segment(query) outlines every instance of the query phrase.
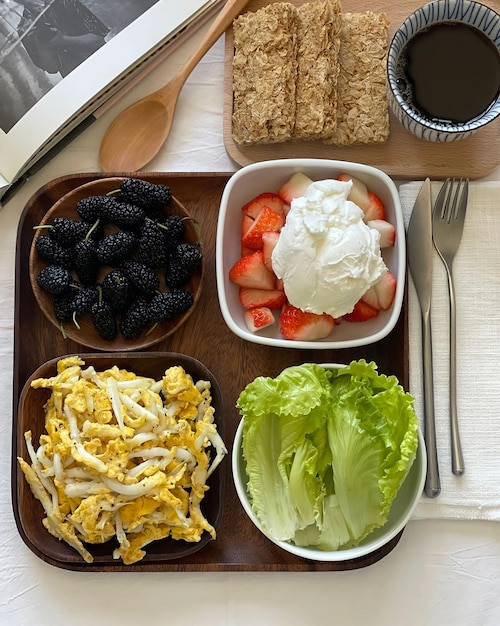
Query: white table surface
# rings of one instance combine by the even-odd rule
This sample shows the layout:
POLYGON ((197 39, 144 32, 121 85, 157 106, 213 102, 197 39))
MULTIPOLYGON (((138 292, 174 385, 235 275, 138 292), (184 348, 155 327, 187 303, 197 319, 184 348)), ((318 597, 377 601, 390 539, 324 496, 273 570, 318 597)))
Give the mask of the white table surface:
MULTIPOLYGON (((27 200, 45 182, 71 172, 98 171, 97 152, 101 138, 111 120, 128 103, 162 85, 181 66, 200 34, 194 37, 111 110, 55 158, 20 190, 0 212, 0 417, 0 625, 57 626, 163 624, 237 626, 357 624, 419 626, 479 626, 500 624, 500 526, 492 522, 462 521, 410 521, 397 547, 387 557, 367 568, 348 572, 272 573, 74 573, 47 565, 32 554, 19 537, 12 512, 10 494, 12 376, 15 243, 18 219, 27 200)), ((234 171, 237 167, 225 153, 222 136, 223 82, 223 40, 219 41, 195 69, 181 94, 171 137, 160 155, 146 168, 151 171, 234 171)), ((500 180, 500 167, 488 179, 500 180)))

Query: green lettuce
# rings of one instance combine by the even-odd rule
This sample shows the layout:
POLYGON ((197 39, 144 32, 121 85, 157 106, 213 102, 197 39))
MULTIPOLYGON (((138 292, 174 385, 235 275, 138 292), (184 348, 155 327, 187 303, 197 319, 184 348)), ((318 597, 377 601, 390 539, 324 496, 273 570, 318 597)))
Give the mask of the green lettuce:
POLYGON ((312 363, 286 368, 276 378, 258 377, 241 392, 236 404, 244 418, 242 448, 248 480, 247 489, 253 510, 266 532, 276 539, 293 542, 298 545, 316 546, 323 550, 334 550, 358 545, 371 531, 387 522, 391 505, 415 458, 418 444, 418 421, 413 408, 413 397, 404 391, 396 377, 378 374, 376 364, 360 360, 339 369, 327 369, 312 363))

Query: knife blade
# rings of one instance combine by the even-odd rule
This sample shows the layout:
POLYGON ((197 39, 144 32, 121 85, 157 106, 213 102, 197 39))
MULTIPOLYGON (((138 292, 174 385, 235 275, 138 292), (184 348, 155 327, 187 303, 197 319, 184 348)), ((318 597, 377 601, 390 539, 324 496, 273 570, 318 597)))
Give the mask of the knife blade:
POLYGON ((432 215, 432 205, 430 180, 428 177, 423 184, 414 205, 407 232, 407 252, 408 264, 417 295, 421 311, 422 347, 422 362, 424 410, 424 435, 427 451, 427 473, 425 485, 425 495, 433 498, 439 495, 441 490, 436 441, 434 399, 431 318, 432 276, 433 270, 432 215))

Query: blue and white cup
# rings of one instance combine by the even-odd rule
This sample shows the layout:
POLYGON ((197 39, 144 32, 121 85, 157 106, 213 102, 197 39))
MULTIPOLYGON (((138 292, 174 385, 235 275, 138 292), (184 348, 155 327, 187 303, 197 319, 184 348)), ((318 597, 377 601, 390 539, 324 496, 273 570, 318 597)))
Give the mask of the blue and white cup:
POLYGON ((466 138, 493 121, 500 116, 500 96, 498 95, 488 108, 479 115, 464 122, 454 122, 429 117, 421 112, 408 95, 407 85, 401 78, 401 64, 400 57, 410 39, 435 24, 442 23, 460 23, 475 27, 489 39, 500 55, 500 15, 490 8, 478 2, 467 0, 439 0, 422 6, 406 18, 393 37, 388 53, 387 68, 389 103, 396 117, 407 130, 418 138, 433 142, 450 142, 466 138))

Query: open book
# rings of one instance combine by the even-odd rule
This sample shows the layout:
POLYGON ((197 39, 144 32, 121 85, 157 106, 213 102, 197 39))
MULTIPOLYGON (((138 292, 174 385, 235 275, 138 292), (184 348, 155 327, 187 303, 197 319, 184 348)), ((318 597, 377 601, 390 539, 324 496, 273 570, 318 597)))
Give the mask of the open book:
POLYGON ((11 0, 0 4, 0 83, 3 91, 0 106, 0 203, 6 201, 16 187, 51 157, 53 153, 85 128, 125 91, 169 53, 173 47, 221 6, 223 0, 11 0))

